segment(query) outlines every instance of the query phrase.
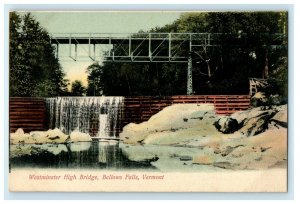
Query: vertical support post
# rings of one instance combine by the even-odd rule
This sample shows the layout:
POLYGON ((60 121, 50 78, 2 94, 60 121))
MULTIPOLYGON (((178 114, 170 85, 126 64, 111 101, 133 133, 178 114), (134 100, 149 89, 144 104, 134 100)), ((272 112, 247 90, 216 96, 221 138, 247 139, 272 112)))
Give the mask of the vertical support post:
POLYGON ((206 60, 207 67, 208 71, 208 76, 210 79, 211 75, 211 74, 209 62, 211 60, 206 60))
POLYGON ((93 60, 91 57, 91 49, 90 51, 91 47, 90 49, 91 41, 91 33, 89 33, 89 37, 88 46, 88 52, 89 58, 91 58, 93 60))
POLYGON ((75 43, 75 59, 73 60, 77 61, 77 43, 75 43))
POLYGON ((149 51, 148 52, 150 61, 152 61, 152 57, 151 48, 151 33, 149 33, 149 44, 148 48, 149 46, 149 51))
POLYGON ((70 34, 69 37, 69 57, 72 58, 71 53, 71 39, 72 35, 71 37, 72 34, 70 34))
POLYGON ((96 58, 96 44, 93 44, 93 57, 94 57, 93 59, 95 62, 96 58))
POLYGON ((171 61, 171 33, 167 34, 169 35, 169 61, 171 61))
POLYGON ((131 36, 129 36, 129 44, 128 53, 128 57, 131 58, 131 36))
MULTIPOLYGON (((206 51, 207 45, 207 39, 205 34, 204 36, 204 46, 203 47, 206 54, 207 49, 206 51)), ((208 35, 207 34, 207 36, 208 36, 208 35)))
POLYGON ((187 77, 187 95, 193 95, 193 90, 192 75, 192 59, 191 52, 189 52, 188 61, 187 77))
MULTIPOLYGON (((109 35, 109 46, 111 46, 111 35, 109 35)), ((109 51, 109 57, 111 57, 111 48, 109 51)))
POLYGON ((59 48, 59 44, 57 42, 56 47, 56 58, 58 59, 59 48))
POLYGON ((114 61, 114 46, 113 44, 112 55, 112 61, 114 61))
POLYGON ((192 52, 192 34, 190 32, 189 36, 190 40, 189 47, 189 52, 192 52))

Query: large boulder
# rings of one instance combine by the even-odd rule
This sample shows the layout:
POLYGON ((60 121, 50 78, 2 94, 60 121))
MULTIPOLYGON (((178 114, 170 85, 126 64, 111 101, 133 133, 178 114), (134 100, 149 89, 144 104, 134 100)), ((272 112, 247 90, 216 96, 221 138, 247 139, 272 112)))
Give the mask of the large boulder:
POLYGON ((53 142, 57 143, 61 143, 65 142, 68 138, 69 136, 63 133, 60 129, 56 128, 52 130, 48 130, 47 133, 46 137, 53 142))
POLYGON ((24 133, 23 129, 19 128, 20 129, 17 129, 15 133, 11 133, 10 136, 10 144, 16 144, 35 143, 34 137, 33 139, 28 133, 24 133))
POLYGON ((255 107, 264 106, 262 105, 267 105, 268 99, 264 93, 262 92, 258 92, 253 96, 252 97, 250 101, 251 105, 251 106, 255 107))
POLYGON ((272 121, 281 126, 287 128, 288 124, 287 119, 288 121, 287 110, 288 109, 284 109, 282 110, 281 110, 274 115, 271 119, 271 121, 272 121))
POLYGON ((83 142, 92 141, 92 140, 89 134, 84 133, 77 131, 73 131, 70 135, 70 140, 73 142, 83 142))
POLYGON ((220 118, 219 120, 214 123, 214 124, 218 131, 219 131, 226 134, 235 132, 235 131, 239 129, 239 125, 236 119, 225 116, 225 117, 220 118))
MULTIPOLYGON (((131 123, 125 126, 120 134, 120 138, 126 143, 131 144, 142 143, 146 141, 150 142, 149 135, 153 138, 157 138, 157 135, 173 135, 180 131, 188 130, 190 131, 197 129, 198 134, 201 129, 205 131, 213 126, 213 124, 217 118, 215 114, 214 106, 211 104, 175 104, 177 105, 168 106, 158 113, 154 115, 146 122, 138 124, 131 123)), ((216 131, 215 129, 211 131, 216 131)), ((153 142, 153 140, 150 141, 153 142)))
POLYGON ((243 120, 241 125, 242 127, 239 131, 243 134, 247 136, 254 136, 263 132, 267 129, 270 122, 270 119, 275 115, 277 111, 276 110, 271 108, 267 110, 263 110, 263 108, 259 109, 255 109, 251 110, 251 114, 250 114, 243 120))

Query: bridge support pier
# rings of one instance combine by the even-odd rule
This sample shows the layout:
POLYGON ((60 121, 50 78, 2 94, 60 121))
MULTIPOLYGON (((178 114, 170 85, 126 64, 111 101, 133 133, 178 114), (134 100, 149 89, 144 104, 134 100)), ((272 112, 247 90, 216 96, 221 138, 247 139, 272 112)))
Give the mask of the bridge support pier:
POLYGON ((189 53, 188 60, 187 76, 187 95, 193 95, 193 89, 192 74, 192 58, 191 53, 189 53))

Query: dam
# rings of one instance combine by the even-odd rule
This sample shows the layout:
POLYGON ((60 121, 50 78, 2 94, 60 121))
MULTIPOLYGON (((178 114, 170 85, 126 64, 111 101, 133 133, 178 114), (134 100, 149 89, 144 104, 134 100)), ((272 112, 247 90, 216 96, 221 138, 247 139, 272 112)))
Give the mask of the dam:
POLYGON ((196 104, 207 103, 214 104, 216 113, 222 115, 228 115, 238 111, 248 109, 250 104, 250 95, 183 95, 179 96, 171 96, 157 97, 153 96, 125 97, 108 97, 104 96, 96 97, 68 97, 38 98, 10 97, 10 132, 15 132, 18 128, 22 128, 26 132, 52 129, 57 128, 61 130, 66 134, 70 134, 74 130, 89 134, 93 137, 109 137, 116 138, 124 126, 130 123, 140 123, 147 120, 153 115, 157 113, 164 108, 173 104, 188 103, 192 103, 196 104))

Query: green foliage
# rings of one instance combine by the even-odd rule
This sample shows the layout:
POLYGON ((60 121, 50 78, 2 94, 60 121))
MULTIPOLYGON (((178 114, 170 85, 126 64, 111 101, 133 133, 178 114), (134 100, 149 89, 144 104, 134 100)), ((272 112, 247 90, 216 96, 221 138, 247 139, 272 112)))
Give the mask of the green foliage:
POLYGON ((103 80, 101 80, 103 73, 102 67, 100 66, 98 62, 95 62, 87 68, 88 80, 88 86, 86 92, 87 96, 101 96, 103 93, 103 80))
POLYGON ((50 38, 48 34, 33 17, 30 13, 28 13, 22 16, 15 12, 10 12, 10 25, 9 27, 10 31, 9 35, 10 39, 9 59, 10 81, 10 96, 30 96, 38 97, 55 96, 63 94, 66 90, 67 86, 66 81, 63 79, 65 75, 59 63, 54 54, 54 49, 50 43, 50 38))
POLYGON ((76 79, 73 83, 72 81, 71 87, 71 91, 70 95, 73 96, 84 96, 86 91, 84 86, 83 86, 81 81, 77 80, 76 79))
MULTIPOLYGON (((220 42, 220 47, 207 47, 206 49, 200 48, 192 53, 193 63, 193 88, 196 94, 249 94, 249 77, 260 78, 267 78, 268 76, 277 80, 277 90, 272 89, 273 93, 277 93, 283 96, 287 96, 287 59, 287 42, 279 39, 277 43, 280 46, 273 46, 274 33, 287 34, 287 12, 199 12, 197 13, 185 13, 181 15, 179 19, 168 25, 151 29, 150 32, 159 32, 166 33, 170 32, 195 33, 218 33, 212 36, 220 42)), ((105 95, 177 95, 186 94, 187 74, 187 64, 182 63, 178 64, 172 63, 120 63, 106 62, 102 65, 93 66, 88 70, 89 78, 89 84, 90 90, 88 94, 93 95, 91 90, 96 90, 96 95, 101 92, 105 95), (95 83, 97 88, 93 88, 95 83)), ((180 53, 188 55, 189 51, 188 46, 181 46, 180 53)), ((148 53, 141 53, 144 55, 148 53)))
POLYGON ((282 104, 287 103, 288 99, 288 74, 287 59, 288 58, 284 57, 279 60, 277 68, 273 70, 274 71, 270 74, 270 78, 268 80, 268 85, 265 89, 264 91, 266 94, 270 99, 271 100, 273 95, 279 95, 281 105, 282 104))

